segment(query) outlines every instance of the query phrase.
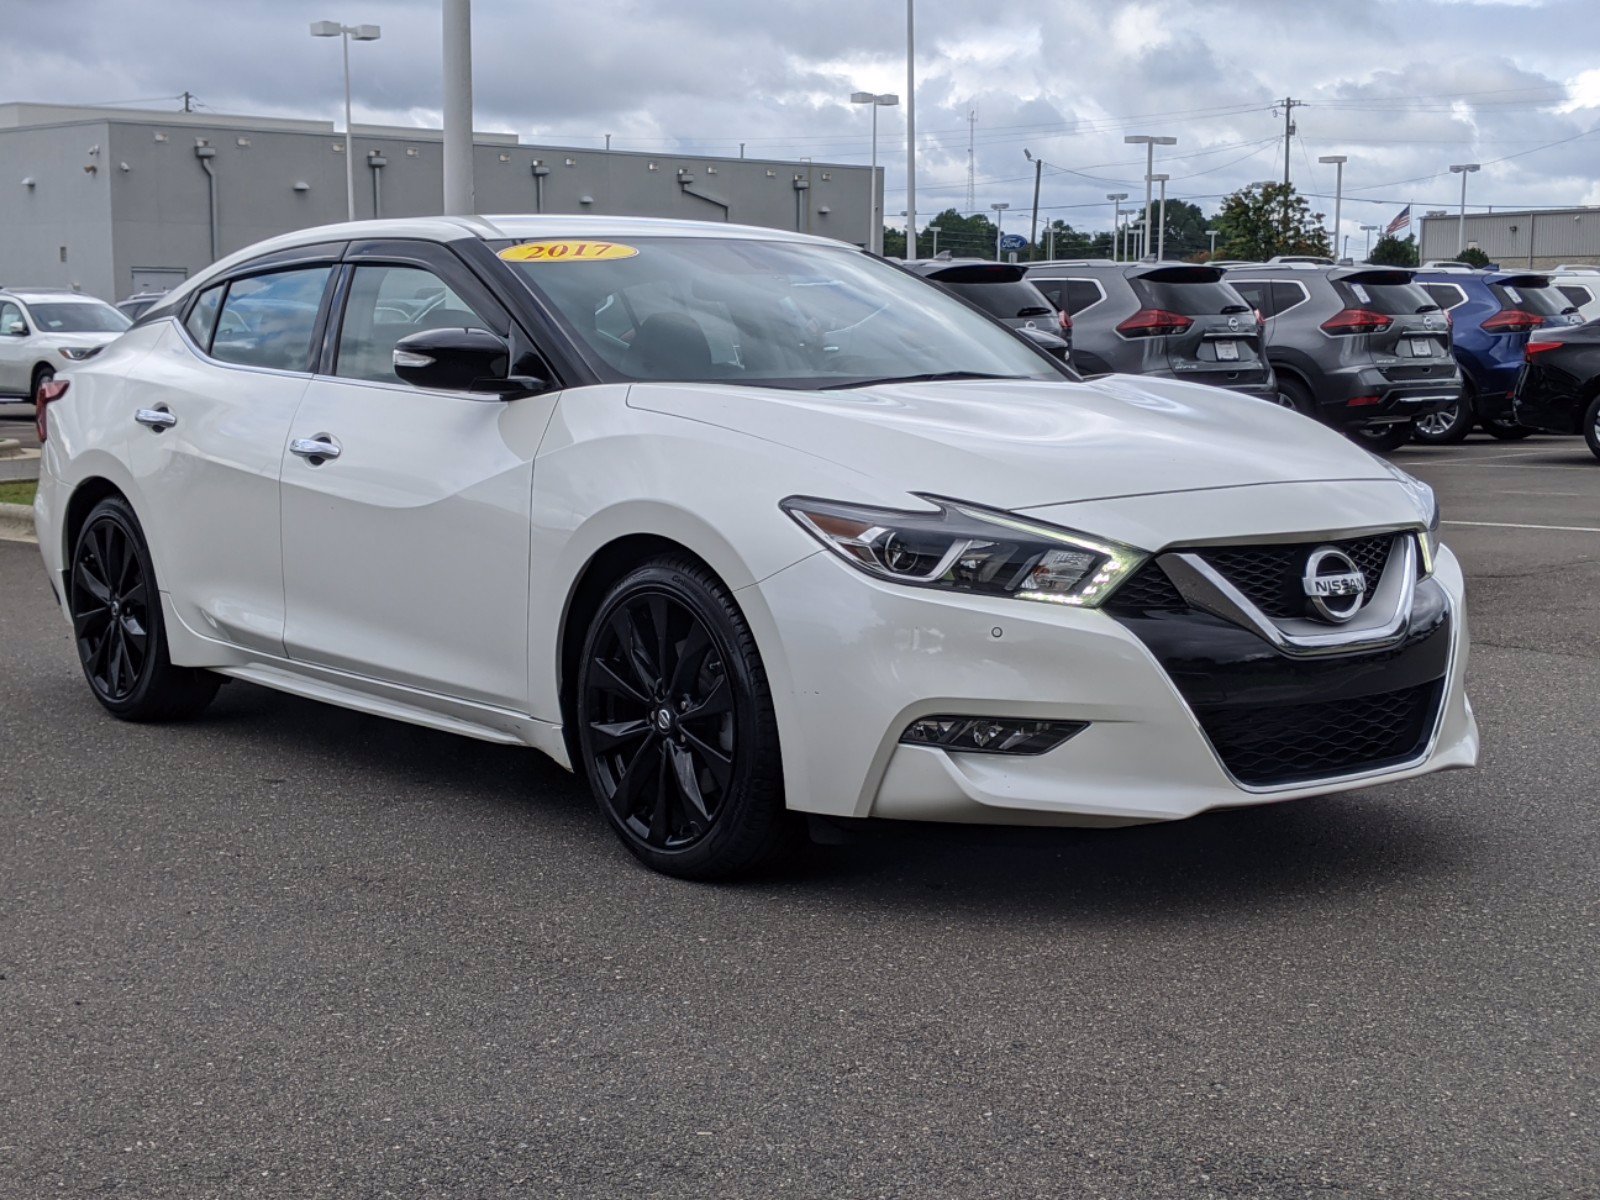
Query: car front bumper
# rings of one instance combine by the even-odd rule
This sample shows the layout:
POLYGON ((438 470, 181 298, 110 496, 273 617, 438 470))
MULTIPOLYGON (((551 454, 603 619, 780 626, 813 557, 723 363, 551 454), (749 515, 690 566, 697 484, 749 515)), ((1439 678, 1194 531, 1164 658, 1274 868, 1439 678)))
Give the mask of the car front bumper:
POLYGON ((1172 677, 1138 635, 1107 613, 1033 602, 955 595, 876 582, 823 552, 756 584, 772 636, 782 629, 781 653, 768 655, 792 809, 836 816, 1041 825, 1125 824, 1187 817, 1209 809, 1259 804, 1362 787, 1476 763, 1479 738, 1464 686, 1468 644, 1460 567, 1448 550, 1441 552, 1435 576, 1449 612, 1448 651, 1435 724, 1418 755, 1396 765, 1274 787, 1245 787, 1229 774, 1172 677), (1089 728, 1044 755, 1029 757, 961 753, 898 741, 910 722, 938 714, 1085 721, 1089 728))

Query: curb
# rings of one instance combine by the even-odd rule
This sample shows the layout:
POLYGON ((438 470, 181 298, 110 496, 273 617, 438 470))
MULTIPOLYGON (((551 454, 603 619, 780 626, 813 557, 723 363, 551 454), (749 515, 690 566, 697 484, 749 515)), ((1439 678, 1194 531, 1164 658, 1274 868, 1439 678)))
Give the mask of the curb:
POLYGON ((33 508, 26 505, 0 503, 0 540, 5 540, 30 543, 37 543, 33 508))

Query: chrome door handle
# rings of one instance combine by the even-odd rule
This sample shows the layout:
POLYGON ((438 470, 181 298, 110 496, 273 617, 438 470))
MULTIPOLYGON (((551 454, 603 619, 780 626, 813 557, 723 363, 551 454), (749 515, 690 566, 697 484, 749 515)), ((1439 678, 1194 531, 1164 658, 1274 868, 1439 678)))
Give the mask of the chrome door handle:
POLYGON ((291 453, 308 460, 313 465, 320 465, 321 461, 339 458, 341 451, 340 445, 328 435, 323 434, 308 438, 298 438, 291 441, 289 447, 291 453))
POLYGON ((134 418, 136 422, 149 428, 156 432, 177 425, 177 416, 164 408, 155 409, 151 408, 141 408, 136 411, 134 418))

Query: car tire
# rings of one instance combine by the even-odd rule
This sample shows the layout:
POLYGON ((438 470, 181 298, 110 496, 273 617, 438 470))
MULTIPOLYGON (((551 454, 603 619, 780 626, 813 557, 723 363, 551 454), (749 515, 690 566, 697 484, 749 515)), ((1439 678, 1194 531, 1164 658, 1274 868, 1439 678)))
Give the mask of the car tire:
POLYGON ((210 672, 173 665, 169 656, 158 586, 145 537, 131 508, 122 497, 107 497, 91 510, 76 538, 71 557, 67 593, 75 644, 84 673, 97 702, 119 719, 141 722, 173 721, 195 716, 213 700, 222 680, 210 672))
POLYGON ((1494 420, 1487 420, 1480 423, 1484 431, 1497 440, 1506 441, 1522 440, 1536 431, 1520 424, 1508 415, 1494 420))
POLYGON ((579 757, 597 804, 625 846, 641 861, 657 871, 687 879, 717 879, 749 874, 778 859, 798 842, 799 821, 785 806, 777 724, 766 676, 752 633, 728 590, 706 567, 684 556, 662 556, 639 566, 609 588, 586 632, 580 660, 575 708, 579 757))
POLYGON ((1464 389, 1458 401, 1451 406, 1417 418, 1413 423, 1413 437, 1419 443, 1432 445, 1457 444, 1465 440, 1475 423, 1475 416, 1470 389, 1464 389))
POLYGON ((30 399, 37 403, 39 390, 54 378, 55 374, 54 369, 47 365, 40 365, 33 371, 30 399))
POLYGON ((1596 458, 1600 460, 1600 395, 1597 395, 1590 403, 1584 415, 1583 434, 1589 449, 1596 458))
POLYGON ((1276 402, 1283 407, 1291 409, 1312 419, 1317 419, 1317 406, 1313 395, 1308 387, 1295 378, 1280 374, 1277 383, 1278 390, 1276 402))
POLYGON ((1360 445, 1375 453, 1384 454, 1392 452, 1411 441, 1414 434, 1413 423, 1397 423, 1386 425, 1358 426, 1349 430, 1349 436, 1360 445))

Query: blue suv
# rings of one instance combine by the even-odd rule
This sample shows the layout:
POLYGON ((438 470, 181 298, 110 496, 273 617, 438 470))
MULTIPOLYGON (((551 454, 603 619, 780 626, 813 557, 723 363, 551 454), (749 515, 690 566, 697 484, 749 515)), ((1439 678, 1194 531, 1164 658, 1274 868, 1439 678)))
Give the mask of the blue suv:
POLYGON ((1451 320, 1453 352, 1462 372, 1464 387, 1459 402, 1417 419, 1413 435, 1416 441, 1433 444, 1461 442, 1476 424, 1498 439, 1515 440, 1533 432, 1514 421, 1510 397, 1525 358, 1524 349, 1534 329, 1582 322, 1575 305, 1542 274, 1462 267, 1442 267, 1418 270, 1414 277, 1451 320))

